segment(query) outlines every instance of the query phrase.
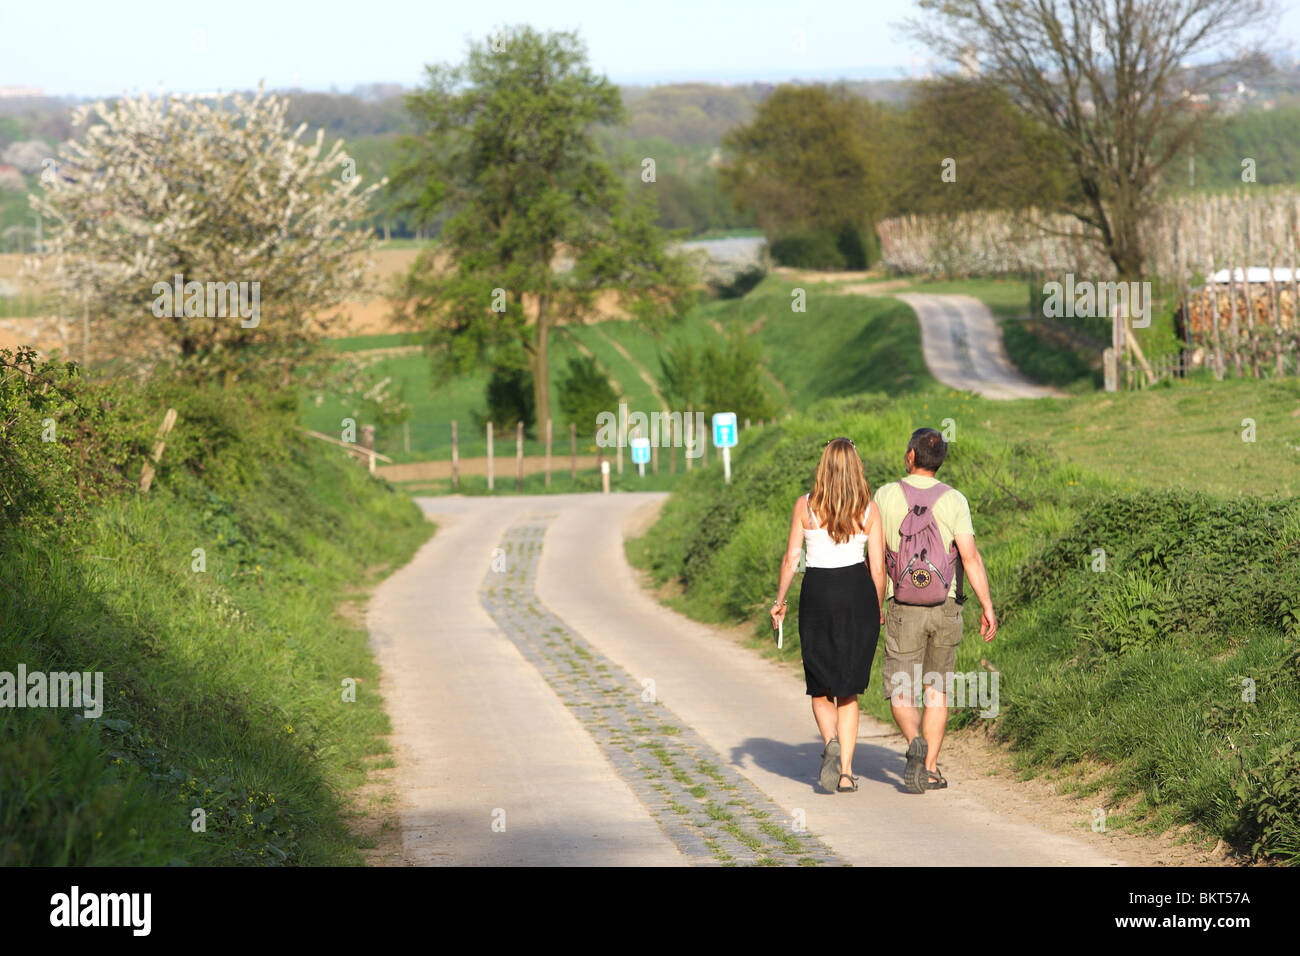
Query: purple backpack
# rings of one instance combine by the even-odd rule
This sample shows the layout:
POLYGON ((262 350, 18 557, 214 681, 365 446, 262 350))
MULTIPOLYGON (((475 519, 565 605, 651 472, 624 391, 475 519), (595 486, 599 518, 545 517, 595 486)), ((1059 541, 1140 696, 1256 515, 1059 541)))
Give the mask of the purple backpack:
POLYGON ((933 513, 934 503, 951 488, 941 482, 922 490, 900 480, 899 484, 909 509, 900 526, 900 540, 897 552, 886 548, 886 567, 894 589, 894 600, 901 605, 937 606, 944 603, 955 574, 960 572, 960 559, 954 542, 950 550, 943 550, 941 534, 933 513))

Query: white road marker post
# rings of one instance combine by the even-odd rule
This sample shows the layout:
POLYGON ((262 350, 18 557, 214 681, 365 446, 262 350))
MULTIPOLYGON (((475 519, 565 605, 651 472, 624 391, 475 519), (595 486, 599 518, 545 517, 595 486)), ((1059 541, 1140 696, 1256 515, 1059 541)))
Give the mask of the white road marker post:
POLYGON ((712 415, 713 437, 714 445, 722 450, 725 482, 729 485, 731 478, 730 449, 736 445, 738 436, 737 417, 734 412, 720 412, 712 415))

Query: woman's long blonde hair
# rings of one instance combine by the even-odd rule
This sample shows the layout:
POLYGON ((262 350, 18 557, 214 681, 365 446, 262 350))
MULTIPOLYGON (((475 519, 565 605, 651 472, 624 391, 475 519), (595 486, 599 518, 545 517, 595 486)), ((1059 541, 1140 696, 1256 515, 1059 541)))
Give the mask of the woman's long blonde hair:
POLYGON ((849 438, 840 437, 831 440, 824 449, 815 473, 814 486, 808 501, 809 508, 818 516, 819 525, 826 530, 835 543, 845 543, 851 536, 864 530, 860 524, 871 500, 870 486, 865 478, 862 461, 853 442, 849 438))

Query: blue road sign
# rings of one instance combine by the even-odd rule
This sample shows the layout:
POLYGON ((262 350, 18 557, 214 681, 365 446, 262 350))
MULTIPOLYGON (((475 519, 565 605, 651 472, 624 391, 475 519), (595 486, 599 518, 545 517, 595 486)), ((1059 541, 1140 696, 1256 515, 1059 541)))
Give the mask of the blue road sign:
POLYGON ((732 412, 715 413, 712 417, 713 441, 715 447, 722 448, 736 447, 738 439, 737 416, 732 412))
POLYGON ((648 438, 640 437, 635 437, 630 439, 629 444, 631 452, 631 459, 633 464, 644 464, 649 463, 651 458, 650 443, 648 438))

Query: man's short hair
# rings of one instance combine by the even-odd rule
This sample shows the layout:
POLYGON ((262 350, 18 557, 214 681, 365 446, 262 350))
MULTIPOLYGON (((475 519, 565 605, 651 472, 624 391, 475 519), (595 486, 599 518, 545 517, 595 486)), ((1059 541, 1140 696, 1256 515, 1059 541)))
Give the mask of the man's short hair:
POLYGON ((932 428, 924 427, 913 432, 906 450, 914 452, 914 468, 936 472, 944 462, 947 452, 947 444, 940 432, 932 428))

